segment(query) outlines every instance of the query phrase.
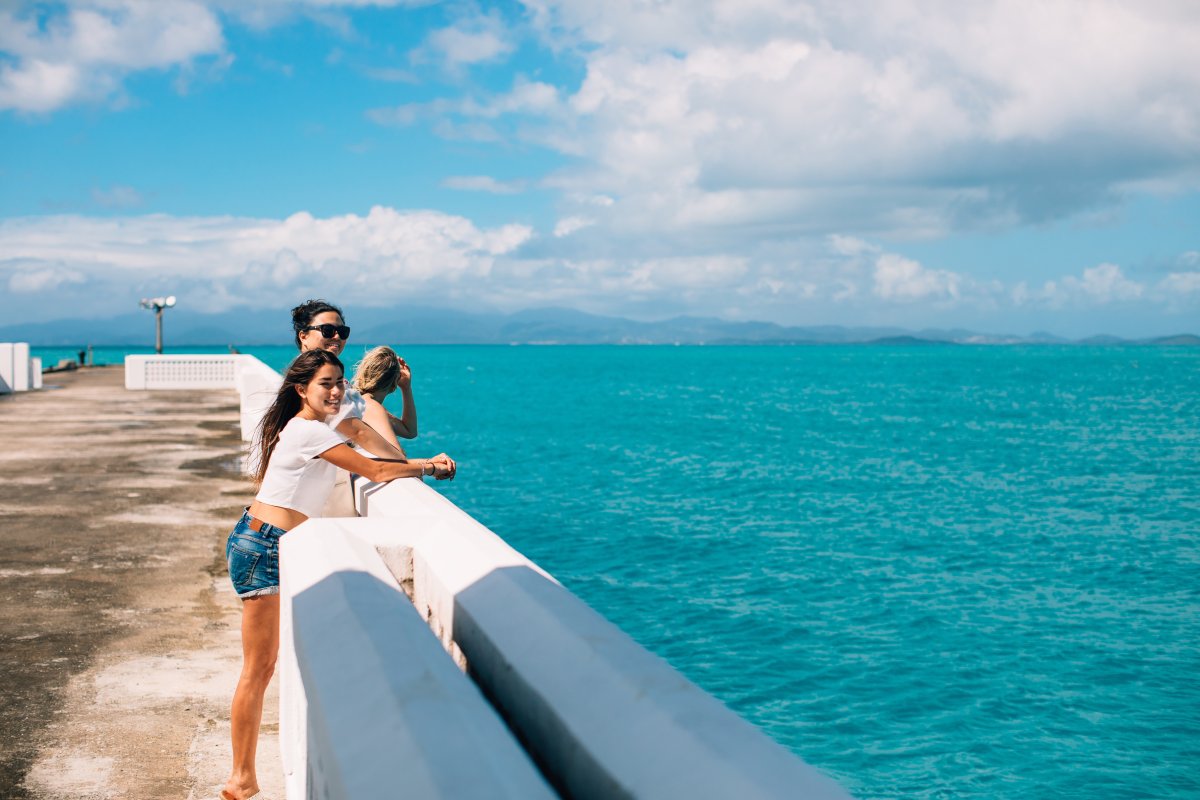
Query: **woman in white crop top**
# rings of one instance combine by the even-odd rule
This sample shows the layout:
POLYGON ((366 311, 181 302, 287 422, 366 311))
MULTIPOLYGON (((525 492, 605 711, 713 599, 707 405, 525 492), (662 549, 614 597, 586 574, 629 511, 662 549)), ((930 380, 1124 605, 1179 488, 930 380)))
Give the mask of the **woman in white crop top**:
POLYGON ((259 794, 255 765, 255 755, 264 694, 274 670, 279 644, 279 538, 291 528, 320 513, 332 488, 337 466, 378 482, 431 475, 440 480, 454 478, 456 464, 443 453, 431 459, 375 460, 357 454, 325 420, 338 411, 344 392, 343 366, 336 355, 323 349, 302 353, 288 368, 274 403, 264 416, 258 431, 258 494, 228 537, 226 552, 231 581, 243 603, 242 631, 244 662, 231 708, 233 768, 220 797, 224 800, 245 800, 259 794))

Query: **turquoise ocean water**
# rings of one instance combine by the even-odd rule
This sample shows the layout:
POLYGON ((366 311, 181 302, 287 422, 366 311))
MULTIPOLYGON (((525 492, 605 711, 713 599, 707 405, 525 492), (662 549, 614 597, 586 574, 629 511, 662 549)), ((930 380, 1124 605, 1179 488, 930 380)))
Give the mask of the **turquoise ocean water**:
MULTIPOLYGON (((1200 798, 1200 348, 816 346, 804 347, 410 347, 401 351, 413 366, 422 435, 408 449, 415 456, 446 450, 459 461, 459 479, 436 486, 645 645, 861 798, 1200 798)), ((279 369, 294 355, 290 348, 245 348, 279 369)), ((119 361, 119 351, 96 350, 97 360, 119 361)), ((59 352, 34 348, 52 364, 59 352)))

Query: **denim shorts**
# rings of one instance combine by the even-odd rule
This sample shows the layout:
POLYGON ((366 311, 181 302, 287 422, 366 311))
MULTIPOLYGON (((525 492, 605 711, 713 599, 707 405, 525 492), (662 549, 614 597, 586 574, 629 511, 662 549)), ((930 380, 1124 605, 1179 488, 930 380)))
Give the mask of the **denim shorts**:
POLYGON ((250 526, 251 517, 246 510, 229 536, 226 545, 226 555, 230 579, 237 594, 241 599, 279 594, 279 539, 286 531, 275 526, 264 524, 261 531, 254 531, 250 526))

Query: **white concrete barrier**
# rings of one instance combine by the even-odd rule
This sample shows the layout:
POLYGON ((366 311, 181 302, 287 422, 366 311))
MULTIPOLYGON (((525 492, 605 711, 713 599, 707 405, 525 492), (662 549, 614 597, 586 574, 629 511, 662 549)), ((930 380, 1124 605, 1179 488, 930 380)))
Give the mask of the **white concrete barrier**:
POLYGON ((30 381, 32 389, 38 390, 43 388, 42 358, 38 357, 31 357, 30 362, 30 381))
POLYGON ((388 528, 387 522, 356 520, 310 520, 281 539, 282 558, 289 564, 281 585, 281 664, 287 667, 281 711, 281 730, 287 762, 286 775, 288 797, 369 798, 395 797, 534 800, 555 797, 531 761, 480 692, 454 664, 430 632, 373 546, 346 526, 361 523, 388 528))
POLYGON ((411 478, 386 485, 363 483, 359 488, 361 521, 337 521, 343 530, 355 532, 374 545, 399 582, 412 581, 413 602, 451 652, 465 663, 470 673, 557 788, 573 798, 848 798, 844 790, 651 654, 484 527, 429 487, 411 478))
POLYGON ((13 344, 12 386, 14 391, 20 392, 27 391, 31 388, 30 381, 30 348, 28 343, 19 342, 13 344))
POLYGON ((283 379, 277 372, 253 356, 239 355, 235 372, 235 387, 239 393, 241 401, 240 426, 243 441, 251 441, 263 415, 273 402, 283 379))
POLYGON ((30 358, 30 344, 23 342, 15 343, 0 343, 0 394, 27 391, 33 388, 40 388, 40 359, 30 358), (34 379, 32 373, 35 359, 38 364, 38 379, 34 379))
POLYGON ((11 393, 14 389, 14 379, 13 372, 14 368, 13 353, 13 343, 0 343, 0 394, 11 393))

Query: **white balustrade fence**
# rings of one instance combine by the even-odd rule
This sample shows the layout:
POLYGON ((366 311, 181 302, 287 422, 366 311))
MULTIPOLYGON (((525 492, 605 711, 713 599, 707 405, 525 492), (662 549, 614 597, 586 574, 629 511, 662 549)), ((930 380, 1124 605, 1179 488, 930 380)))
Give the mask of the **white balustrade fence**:
POLYGON ((242 440, 250 441, 262 415, 272 403, 281 383, 281 375, 254 356, 242 354, 216 355, 182 355, 130 355, 125 357, 125 385, 127 390, 162 390, 229 389, 238 391, 240 398, 240 423, 242 440))
POLYGON ((125 357, 126 379, 126 388, 132 390, 167 390, 235 388, 235 379, 239 355, 131 355, 125 357))

